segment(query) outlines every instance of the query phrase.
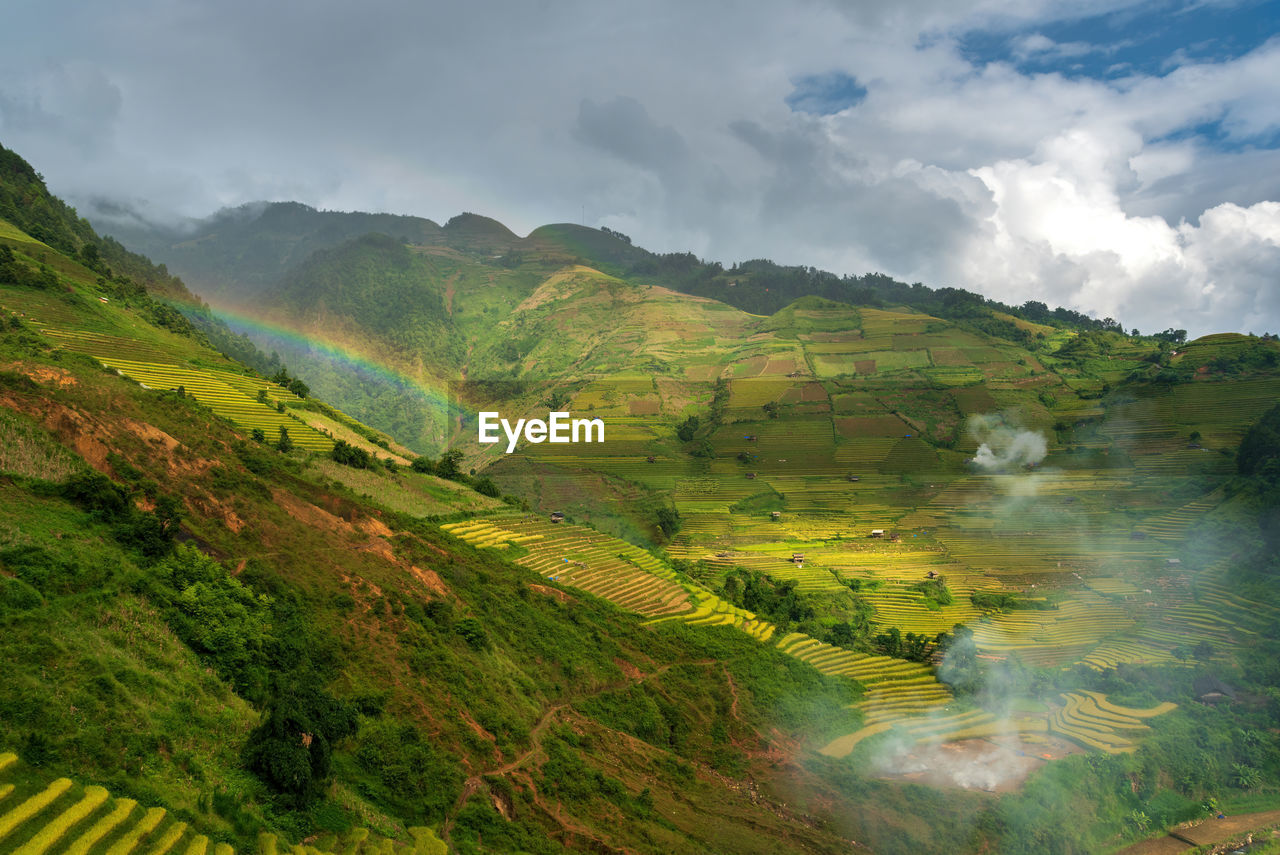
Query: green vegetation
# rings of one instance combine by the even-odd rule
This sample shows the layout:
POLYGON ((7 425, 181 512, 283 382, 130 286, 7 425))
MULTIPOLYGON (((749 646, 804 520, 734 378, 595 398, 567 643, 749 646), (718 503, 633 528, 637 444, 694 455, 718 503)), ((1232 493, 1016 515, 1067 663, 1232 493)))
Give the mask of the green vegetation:
POLYGON ((211 321, 208 309, 161 302, 185 290, 162 269, 120 254, 47 193, 30 168, 7 157, 0 227, 0 662, 0 749, 22 756, 0 770, 1 844, 101 851, 284 851, 305 840, 319 851, 676 851, 845 852, 853 839, 878 852, 1098 852, 1203 813, 1207 804, 1271 805, 1280 786, 1276 566, 1280 408, 1276 341, 1247 336, 1126 335, 1118 325, 1031 303, 1009 308, 960 292, 749 262, 726 270, 688 256, 653 256, 616 233, 556 225, 520 239, 492 220, 467 213, 446 223, 325 213, 288 205, 224 214, 214 232, 170 250, 225 274, 242 302, 279 285, 264 311, 277 323, 302 325, 356 360, 256 331, 252 342, 211 321), (604 419, 606 443, 524 445, 512 456, 474 442, 476 408, 534 417, 550 406, 604 419), (1029 761, 1003 794, 919 786, 901 758, 963 757, 981 742, 1029 761), (1010 449, 1019 430, 1044 440, 1045 459, 986 472, 973 459, 1010 449), (260 240, 259 266, 227 250, 260 240), (323 402, 349 405, 383 434, 323 402))

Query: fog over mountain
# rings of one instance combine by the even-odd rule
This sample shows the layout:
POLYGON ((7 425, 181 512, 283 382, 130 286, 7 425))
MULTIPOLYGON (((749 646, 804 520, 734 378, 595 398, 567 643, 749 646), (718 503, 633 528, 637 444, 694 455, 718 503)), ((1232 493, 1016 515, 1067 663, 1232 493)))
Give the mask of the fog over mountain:
POLYGON ((619 10, 582 2, 457 5, 385 1, 356 5, 140 0, 100 7, 56 0, 16 5, 0 35, 0 140, 27 153, 55 190, 101 223, 122 215, 169 221, 251 201, 293 199, 324 208, 412 213, 442 222, 461 210, 483 212, 524 233, 546 222, 577 221, 614 228, 654 251, 688 250, 725 263, 760 256, 847 273, 881 271, 900 279, 963 287, 1012 303, 1037 298, 1144 329, 1280 331, 1280 162, 1274 82, 1280 75, 1275 2, 1041 2, 737 4, 731 9, 656 1, 619 10))

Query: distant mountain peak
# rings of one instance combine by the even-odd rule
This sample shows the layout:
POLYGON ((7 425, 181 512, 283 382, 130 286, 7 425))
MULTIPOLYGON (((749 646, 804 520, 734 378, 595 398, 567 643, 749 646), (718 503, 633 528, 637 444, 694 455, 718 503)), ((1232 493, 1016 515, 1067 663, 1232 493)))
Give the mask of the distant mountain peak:
POLYGON ((518 240, 518 236, 498 220, 481 215, 468 212, 464 212, 449 219, 444 226, 445 231, 454 233, 479 234, 486 234, 503 237, 512 240, 518 240))

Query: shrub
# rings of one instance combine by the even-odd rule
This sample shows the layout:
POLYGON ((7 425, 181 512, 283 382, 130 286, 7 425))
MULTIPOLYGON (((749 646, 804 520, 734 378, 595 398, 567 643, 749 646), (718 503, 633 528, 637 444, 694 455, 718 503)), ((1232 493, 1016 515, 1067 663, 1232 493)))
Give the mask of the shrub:
POLYGON ((455 626, 455 630, 473 650, 480 651, 488 649, 490 642, 480 621, 472 617, 461 619, 455 626))
POLYGON ((368 469, 371 465, 371 457, 368 451, 350 444, 343 440, 337 440, 330 454, 331 458, 338 463, 358 469, 368 469))

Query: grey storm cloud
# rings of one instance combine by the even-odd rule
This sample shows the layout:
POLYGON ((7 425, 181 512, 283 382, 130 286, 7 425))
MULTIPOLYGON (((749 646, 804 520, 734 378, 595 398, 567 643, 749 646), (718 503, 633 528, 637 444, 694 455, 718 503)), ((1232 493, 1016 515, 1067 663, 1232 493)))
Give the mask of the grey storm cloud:
POLYGON ((657 124, 640 103, 633 98, 620 96, 602 104, 585 99, 581 103, 574 131, 578 139, 633 164, 657 173, 680 172, 689 159, 688 148, 680 134, 672 127, 657 124))
POLYGON ((657 0, 623 8, 577 0, 472 4, 378 0, 358 5, 327 0, 125 0, 114 5, 48 0, 11 9, 0 39, 0 142, 29 158, 56 191, 92 215, 179 219, 261 199, 293 199, 321 207, 411 213, 442 220, 464 209, 495 216, 522 234, 544 223, 574 220, 621 229, 642 246, 731 262, 761 256, 853 274, 876 271, 937 286, 962 286, 1006 301, 1043 300, 1150 329, 1279 331, 1280 155, 1273 143, 1280 120, 1272 82, 1280 76, 1280 42, 1274 39, 1239 57, 1194 61, 1176 55, 1161 72, 1102 80, 1054 73, 1051 59, 1089 54, 1092 45, 1046 38, 1056 21, 1140 5, 1132 0, 984 0, 974 3, 810 0, 796 4, 736 3, 732 16, 713 6, 657 0), (972 30, 1008 35, 1011 56, 1037 59, 1032 73, 1000 61, 977 66, 960 47, 972 30), (1215 140, 1197 134, 1205 122, 1217 122, 1215 140))

